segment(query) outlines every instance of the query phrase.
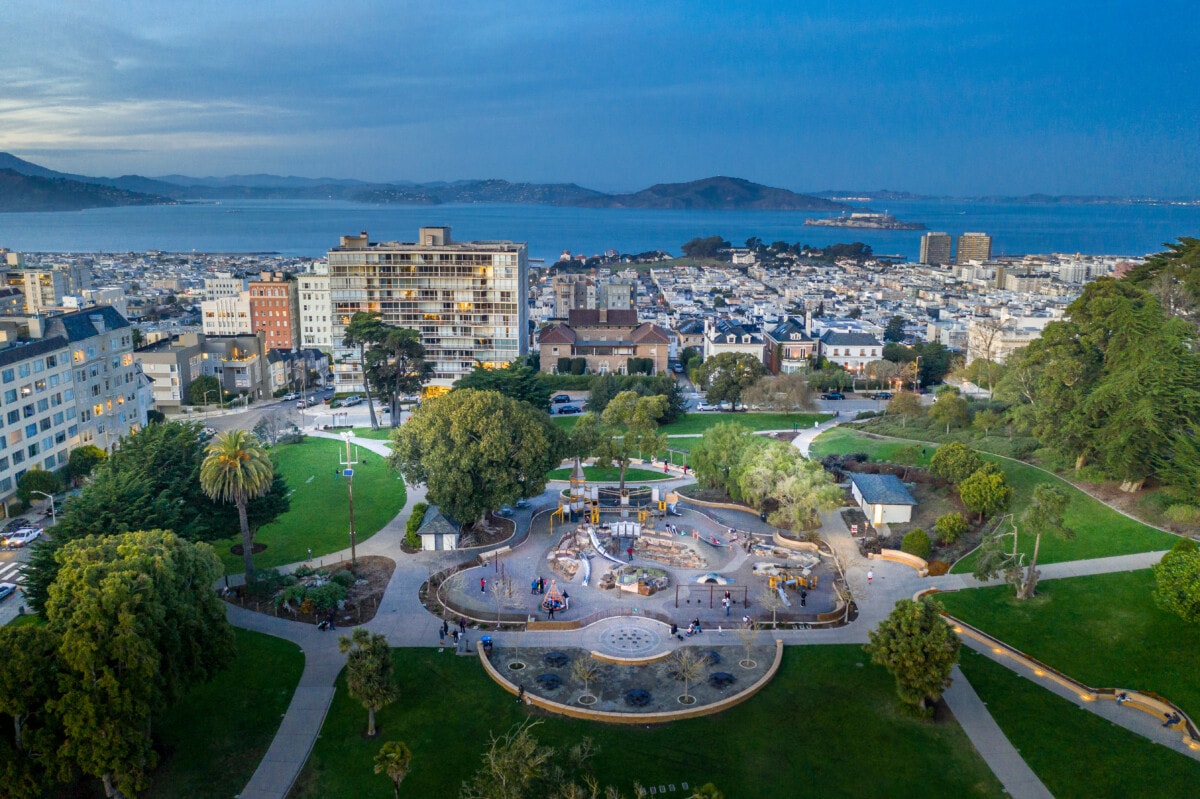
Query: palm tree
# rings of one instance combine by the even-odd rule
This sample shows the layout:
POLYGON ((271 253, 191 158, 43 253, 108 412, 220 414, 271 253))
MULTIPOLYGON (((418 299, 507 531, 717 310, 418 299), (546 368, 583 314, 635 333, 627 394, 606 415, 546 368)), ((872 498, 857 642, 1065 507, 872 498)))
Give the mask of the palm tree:
POLYGON ((374 761, 374 770, 375 774, 384 773, 393 781, 395 797, 399 798, 399 785, 407 775, 410 769, 412 756, 411 749, 402 741, 390 741, 383 744, 374 761))
POLYGON ((209 445, 206 457, 201 466, 200 479, 202 491, 214 500, 235 503, 237 507, 242 539, 245 575, 247 582, 254 582, 252 535, 247 514, 247 504, 249 500, 262 496, 271 490, 274 477, 274 467, 264 448, 250 432, 243 430, 232 430, 217 436, 209 445))

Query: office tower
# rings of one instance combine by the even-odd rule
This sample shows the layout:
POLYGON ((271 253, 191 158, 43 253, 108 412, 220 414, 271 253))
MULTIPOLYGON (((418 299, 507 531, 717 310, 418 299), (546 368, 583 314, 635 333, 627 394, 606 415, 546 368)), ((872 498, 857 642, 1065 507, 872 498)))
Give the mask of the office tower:
POLYGON ((920 248, 920 263, 932 265, 945 265, 951 262, 952 237, 944 232, 928 232, 921 237, 920 248))
POLYGON ((338 391, 360 391, 363 387, 358 349, 342 346, 346 328, 356 311, 378 312, 385 324, 417 330, 426 349, 426 359, 434 368, 428 387, 444 391, 477 365, 500 368, 528 353, 527 245, 508 241, 451 242, 449 227, 423 227, 418 242, 370 242, 367 233, 345 237, 328 254, 335 382, 338 391))
POLYGON ((955 262, 959 264, 964 264, 970 261, 985 261, 991 258, 991 237, 984 233, 967 232, 959 236, 957 242, 957 250, 955 262))

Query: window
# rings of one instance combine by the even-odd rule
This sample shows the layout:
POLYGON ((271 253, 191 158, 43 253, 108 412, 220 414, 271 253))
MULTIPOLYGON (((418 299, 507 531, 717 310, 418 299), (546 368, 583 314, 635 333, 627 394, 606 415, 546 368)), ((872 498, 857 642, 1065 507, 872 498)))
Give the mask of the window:
POLYGON ((30 457, 35 457, 39 454, 41 450, 39 444, 35 442, 27 446, 27 451, 30 457))
POLYGON ((57 359, 55 355, 50 355, 45 358, 46 368, 55 368, 58 364, 57 359))
POLYGON ((25 426, 25 435, 28 437, 32 437, 36 436, 38 431, 38 427, 36 423, 32 423, 25 426))
POLYGON ((66 442, 66 433, 61 431, 60 431, 55 434, 54 438, 55 444, 60 445, 66 442))
POLYGON ((7 416, 7 420, 9 424, 18 424, 20 420, 20 410, 13 410, 8 412, 7 416))
POLYGON ((49 404, 48 399, 44 398, 37 401, 37 408, 39 412, 43 412, 48 410, 49 404))
POLYGON ((35 392, 40 393, 46 391, 47 387, 47 383, 45 379, 40 379, 35 381, 34 386, 35 392))
POLYGON ((7 470, 9 467, 9 457, 0 457, 0 471, 7 470))
POLYGON ((40 420, 38 424, 40 431, 48 431, 52 426, 51 419, 45 418, 40 420))
POLYGON ((4 369, 0 374, 0 379, 2 379, 3 383, 12 383, 15 379, 15 374, 13 369, 4 369))
POLYGON ((0 482, 0 491, 7 493, 12 490, 13 484, 12 478, 3 478, 0 482))
POLYGON ((58 412, 53 415, 53 424, 58 425, 62 424, 64 420, 64 415, 62 412, 58 412))
POLYGON ((15 403, 17 400, 17 391, 14 389, 9 389, 4 392, 4 403, 15 403))
POLYGON ((31 369, 30 364, 26 363, 18 365, 18 375, 21 377, 27 377, 31 375, 31 369))
POLYGON ((33 417, 36 413, 34 404, 32 403, 23 406, 22 411, 25 418, 33 417))
POLYGON ((44 371, 45 365, 43 359, 39 359, 33 362, 33 369, 34 373, 39 373, 44 371))
POLYGON ((60 376, 57 374, 52 374, 49 378, 49 387, 57 387, 60 383, 60 376))

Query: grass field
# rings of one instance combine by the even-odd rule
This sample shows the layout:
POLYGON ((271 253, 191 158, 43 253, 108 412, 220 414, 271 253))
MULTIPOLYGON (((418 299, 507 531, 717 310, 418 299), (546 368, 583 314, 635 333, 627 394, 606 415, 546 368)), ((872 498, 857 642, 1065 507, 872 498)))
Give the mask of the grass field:
MULTIPOLYGON (((348 548, 349 515, 346 479, 340 476, 340 462, 346 457, 344 444, 330 439, 308 438, 304 443, 280 446, 273 450, 290 489, 290 510, 257 532, 255 541, 266 545, 267 549, 255 555, 256 568, 268 568, 304 560, 310 546, 315 557, 348 548)), ((398 474, 389 470, 383 457, 360 448, 357 455, 359 463, 354 466, 354 487, 356 536, 359 543, 377 532, 403 508, 406 498, 404 483, 398 474)), ((243 569, 241 556, 230 553, 230 546, 240 542, 240 535, 212 542, 228 573, 240 573, 243 569)))
MULTIPOLYGON (((617 482, 620 478, 620 469, 613 467, 584 466, 584 473, 587 481, 608 482, 617 482)), ((626 483, 631 483, 669 479, 675 479, 677 475, 664 475, 661 471, 649 470, 632 467, 626 470, 626 483)), ((567 480, 574 467, 562 467, 551 471, 547 475, 548 479, 567 480)))
POLYGON ((1021 602, 1012 598, 1012 587, 1000 586, 942 594, 937 597, 949 613, 1094 688, 1119 688, 1152 691, 1175 702, 1191 715, 1200 716, 1200 628, 1158 608, 1151 597, 1155 579, 1150 569, 1131 572, 1040 581, 1037 598, 1021 602))
MULTIPOLYGON (((1110 556, 1170 548, 1178 539, 1170 534, 1157 530, 1121 514, 1055 476, 1031 466, 984 453, 985 458, 994 462, 1003 470, 1015 494, 1009 510, 1019 513, 1030 503, 1035 486, 1042 483, 1055 483, 1071 497, 1066 514, 1066 524, 1077 532, 1076 538, 1068 540, 1043 537, 1038 562, 1050 563, 1110 556)), ((816 438, 811 451, 817 459, 831 453, 844 454, 864 451, 874 460, 890 460, 901 447, 912 446, 909 442, 875 439, 845 427, 836 427, 816 438)), ((970 573, 974 557, 969 556, 955 563, 952 572, 970 573)), ((919 445, 925 452, 919 464, 926 467, 936 448, 934 444, 919 445)), ((1021 552, 1032 553, 1033 537, 1022 536, 1020 546, 1021 552)))
MULTIPOLYGON (((719 422, 734 421, 752 431, 805 429, 812 426, 814 421, 822 422, 832 418, 831 414, 798 413, 792 414, 770 413, 689 413, 676 422, 662 426, 658 429, 669 436, 701 434, 719 422)), ((567 431, 573 428, 579 416, 553 416, 551 421, 567 431)))
POLYGON ((155 733, 163 759, 153 776, 152 786, 141 796, 169 798, 180 797, 227 797, 237 795, 252 776, 276 732, 303 670, 304 657, 297 645, 266 635, 235 628, 238 655, 231 667, 210 682, 192 689, 180 703, 154 719, 155 733))
MULTIPOLYGON (((652 727, 607 725, 539 714, 535 735, 543 742, 566 747, 590 736, 600 750, 593 762, 596 777, 630 795, 635 780, 647 787, 687 782, 692 790, 710 780, 728 797, 783 796, 855 797, 867 796, 1001 797, 1001 787, 956 724, 918 721, 899 713, 891 677, 855 646, 789 647, 777 678, 751 701, 715 716, 652 727)), ((412 772, 399 788, 401 797, 448 797, 458 795, 460 784, 476 770, 490 733, 501 734, 531 713, 488 679, 476 661, 426 648, 393 651, 401 688, 399 701, 376 715, 381 728, 377 741, 363 739, 367 712, 345 694, 344 673, 318 742, 292 795, 295 799, 333 796, 392 797, 390 781, 372 773, 372 758, 385 740, 404 740, 413 750, 412 772)))
POLYGON ((389 440, 393 428, 384 426, 374 430, 368 426, 364 427, 356 427, 352 429, 353 435, 357 437, 378 440, 389 440))
POLYGON ((1086 711, 972 650, 963 648, 960 667, 1006 736, 1054 796, 1085 796, 1100 799, 1154 799, 1189 796, 1200 779, 1200 763, 1154 743, 1086 711))

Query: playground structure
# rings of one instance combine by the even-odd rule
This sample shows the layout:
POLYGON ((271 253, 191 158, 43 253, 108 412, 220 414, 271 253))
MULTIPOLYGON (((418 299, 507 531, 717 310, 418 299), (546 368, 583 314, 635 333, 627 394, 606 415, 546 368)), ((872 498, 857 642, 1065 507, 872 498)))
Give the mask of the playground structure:
POLYGON ((600 587, 606 589, 617 588, 622 591, 638 594, 642 596, 650 596, 669 587, 671 582, 669 575, 665 570, 657 568, 625 565, 608 573, 602 581, 600 587))
POLYGON ((551 525, 581 519, 599 526, 602 513, 619 513, 623 518, 634 517, 641 524, 647 524, 653 518, 677 514, 678 494, 656 487, 643 486, 621 489, 609 486, 588 485, 583 472, 581 461, 577 459, 569 480, 570 488, 564 490, 559 497, 558 506, 551 516, 551 525))
POLYGON ((540 604, 542 609, 551 614, 568 609, 568 599, 557 587, 556 580, 552 578, 550 587, 540 604))

